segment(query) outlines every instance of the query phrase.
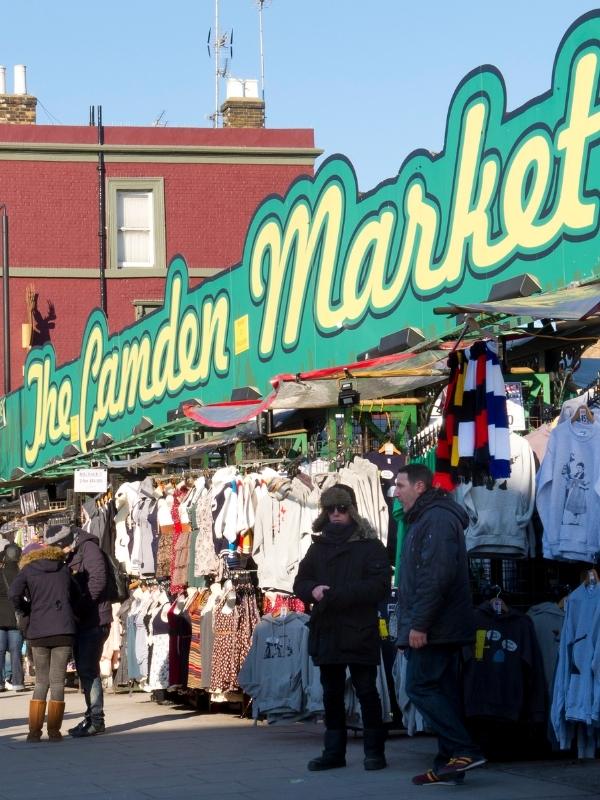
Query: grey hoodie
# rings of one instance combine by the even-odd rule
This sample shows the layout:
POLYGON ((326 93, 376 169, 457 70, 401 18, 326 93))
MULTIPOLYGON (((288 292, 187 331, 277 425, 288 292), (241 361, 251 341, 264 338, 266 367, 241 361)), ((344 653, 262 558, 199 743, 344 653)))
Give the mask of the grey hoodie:
POLYGON ((306 624, 309 615, 296 612, 288 612, 286 616, 280 615, 275 617, 270 614, 265 615, 253 632, 251 649, 238 676, 238 682, 243 691, 253 698, 253 716, 277 714, 302 713, 306 706, 305 690, 310 684, 308 649, 307 645, 308 631, 306 624))
POLYGON ((497 481, 491 486, 474 486, 471 482, 459 485, 455 492, 455 500, 468 512, 469 524, 465 534, 467 550, 471 556, 525 557, 529 555, 529 536, 528 527, 534 510, 535 490, 535 464, 532 448, 526 440, 514 433, 510 433, 511 473, 509 478, 497 481))

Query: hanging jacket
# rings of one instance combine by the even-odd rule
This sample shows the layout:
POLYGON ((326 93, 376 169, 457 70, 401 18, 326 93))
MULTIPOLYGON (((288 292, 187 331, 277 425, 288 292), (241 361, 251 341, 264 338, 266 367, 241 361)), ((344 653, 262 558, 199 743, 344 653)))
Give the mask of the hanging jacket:
POLYGON ((10 585, 9 598, 16 609, 30 616, 26 639, 31 640, 58 635, 73 635, 75 631, 75 621, 71 603, 73 599, 73 589, 70 575, 64 561, 64 554, 60 548, 49 546, 29 552, 20 561, 21 569, 10 585))
POLYGON ((557 662, 561 632, 564 622, 565 612, 555 602, 544 602, 529 609, 527 613, 533 623, 542 658, 547 691, 551 696, 555 671, 557 662))
POLYGON ((469 582, 468 560, 465 546, 464 531, 468 521, 465 511, 442 490, 430 489, 421 495, 406 515, 407 528, 402 548, 397 615, 398 623, 397 647, 407 647, 411 629, 427 633, 429 644, 465 644, 473 641, 475 628, 469 582))
POLYGON ((361 520, 348 540, 340 544, 328 538, 326 527, 322 534, 313 536, 313 542, 300 563, 293 589, 295 594, 307 604, 314 604, 309 625, 309 653, 316 665, 343 663, 380 664, 380 647, 378 621, 378 604, 389 594, 391 570, 386 550, 366 520, 361 520), (331 587, 320 602, 315 603, 312 592, 317 585, 327 585, 331 587))
MULTIPOLYGON (((600 586, 589 587, 582 584, 567 597, 566 614, 559 647, 559 656, 555 678, 551 717, 553 727, 562 749, 568 749, 571 745, 575 730, 573 723, 583 723, 591 729, 596 727, 600 720, 600 586)), ((587 752, 580 751, 580 757, 593 757, 593 747, 587 752)))
POLYGON ((515 721, 542 722, 545 718, 545 684, 541 657, 531 619, 527 616, 509 608, 507 613, 497 614, 488 601, 475 610, 476 630, 476 644, 470 649, 464 667, 464 693, 465 713, 467 717, 489 717, 515 721))
POLYGON ((85 530, 95 536, 99 543, 101 542, 104 534, 105 522, 101 509, 97 506, 95 500, 89 498, 83 505, 84 508, 89 518, 89 522, 86 523, 85 530))

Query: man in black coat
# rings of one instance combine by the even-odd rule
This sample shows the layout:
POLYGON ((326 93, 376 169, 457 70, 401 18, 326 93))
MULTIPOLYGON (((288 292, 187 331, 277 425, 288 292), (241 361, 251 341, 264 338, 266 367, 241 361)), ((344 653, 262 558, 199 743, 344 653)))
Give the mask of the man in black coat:
POLYGON ((345 766, 346 738, 346 718, 344 700, 345 677, 347 666, 361 707, 364 730, 364 768, 370 770, 386 767, 381 703, 376 686, 377 667, 380 661, 380 649, 377 606, 390 592, 390 565, 386 550, 367 521, 358 515, 354 490, 341 483, 323 491, 321 498, 322 512, 313 524, 313 542, 300 564, 293 590, 304 602, 313 606, 309 627, 309 653, 320 670, 326 726, 323 755, 310 761, 308 767, 311 772, 345 766))
POLYGON ((402 547, 399 585, 397 646, 405 652, 407 660, 406 692, 438 738, 439 748, 432 770, 413 778, 414 784, 458 783, 463 780, 465 771, 486 762, 468 734, 462 718, 459 683, 459 667, 461 646, 472 643, 475 637, 475 622, 470 592, 468 564, 464 535, 468 520, 466 513, 446 492, 432 487, 432 473, 425 465, 411 464, 400 468, 396 481, 396 495, 402 504, 408 526, 402 547))
POLYGON ((100 660, 104 644, 109 634, 112 620, 112 607, 106 596, 107 584, 107 564, 96 536, 76 526, 56 526, 57 530, 53 535, 47 536, 46 540, 59 545, 69 532, 74 533, 74 540, 68 558, 68 564, 79 591, 77 606, 74 610, 77 621, 74 649, 75 664, 86 702, 86 711, 83 720, 68 733, 75 738, 98 735, 105 732, 105 725, 102 682, 100 674, 100 660))

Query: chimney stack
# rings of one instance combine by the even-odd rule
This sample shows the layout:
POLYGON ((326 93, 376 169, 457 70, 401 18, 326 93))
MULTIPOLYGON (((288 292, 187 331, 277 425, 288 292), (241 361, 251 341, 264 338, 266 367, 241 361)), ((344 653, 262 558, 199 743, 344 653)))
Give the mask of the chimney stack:
POLYGON ((26 65, 14 65, 14 79, 13 94, 6 94, 6 67, 0 66, 0 124, 36 124, 36 113, 37 99, 27 94, 26 79, 26 65))
POLYGON ((244 79, 228 78, 227 83, 227 98, 221 106, 221 110, 223 121, 223 127, 242 128, 265 128, 265 102, 259 98, 258 87, 258 81, 254 79, 244 79))

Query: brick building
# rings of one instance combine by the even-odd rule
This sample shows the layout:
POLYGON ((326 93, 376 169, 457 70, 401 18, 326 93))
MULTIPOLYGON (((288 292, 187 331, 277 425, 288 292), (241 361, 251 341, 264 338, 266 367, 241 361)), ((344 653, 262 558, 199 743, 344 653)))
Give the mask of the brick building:
POLYGON ((26 354, 21 335, 30 335, 21 326, 30 319, 26 303, 26 288, 34 283, 37 296, 32 344, 53 343, 59 365, 78 356, 84 326, 91 309, 101 306, 101 207, 105 214, 105 302, 111 332, 124 328, 162 301, 167 266, 173 255, 182 254, 187 261, 193 285, 240 260, 247 226, 256 207, 269 193, 283 194, 296 177, 312 173, 317 151, 312 129, 269 130, 259 126, 264 119, 264 107, 248 109, 248 101, 229 99, 223 107, 224 128, 103 127, 97 127, 44 126, 35 124, 35 99, 25 93, 21 96, 0 94, 0 204, 5 204, 9 220, 9 236, 11 391, 22 385, 22 370, 26 354))

